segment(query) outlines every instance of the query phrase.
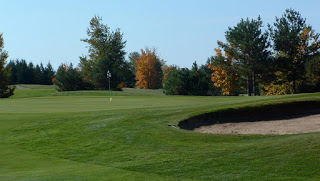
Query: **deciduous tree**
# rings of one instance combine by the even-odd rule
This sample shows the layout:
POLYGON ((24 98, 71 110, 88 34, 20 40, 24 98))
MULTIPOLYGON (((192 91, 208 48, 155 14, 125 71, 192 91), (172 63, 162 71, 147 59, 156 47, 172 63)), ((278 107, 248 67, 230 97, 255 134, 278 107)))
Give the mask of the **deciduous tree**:
POLYGON ((236 92, 239 87, 238 80, 239 80, 239 76, 238 72, 233 63, 233 58, 230 54, 226 53, 225 52, 225 56, 222 55, 222 50, 218 48, 219 49, 215 49, 216 53, 216 55, 212 63, 213 64, 208 64, 208 67, 213 70, 212 77, 212 82, 213 80, 215 86, 217 87, 221 87, 222 89, 223 95, 236 95, 236 92))
POLYGON ((123 39, 123 35, 118 28, 116 31, 110 31, 110 28, 106 25, 102 23, 102 18, 98 16, 94 16, 90 22, 90 26, 87 31, 88 38, 81 40, 89 44, 89 54, 87 58, 82 58, 80 64, 81 69, 87 71, 85 77, 93 82, 96 87, 106 89, 108 88, 107 80, 107 74, 108 70, 112 74, 111 87, 112 88, 116 89, 119 84, 124 78, 123 74, 125 65, 125 59, 124 57, 126 53, 124 49, 126 43, 123 39))
POLYGON ((167 66, 169 65, 164 65, 163 68, 163 79, 162 84, 164 88, 165 86, 165 85, 167 82, 169 78, 170 77, 171 77, 173 73, 177 70, 178 70, 178 67, 175 65, 171 65, 167 66))
POLYGON ((163 63, 157 55, 155 49, 152 49, 146 48, 146 50, 141 49, 141 55, 140 57, 135 59, 136 77, 137 83, 136 83, 140 88, 147 89, 154 89, 159 88, 161 87, 162 79, 162 67, 163 63))

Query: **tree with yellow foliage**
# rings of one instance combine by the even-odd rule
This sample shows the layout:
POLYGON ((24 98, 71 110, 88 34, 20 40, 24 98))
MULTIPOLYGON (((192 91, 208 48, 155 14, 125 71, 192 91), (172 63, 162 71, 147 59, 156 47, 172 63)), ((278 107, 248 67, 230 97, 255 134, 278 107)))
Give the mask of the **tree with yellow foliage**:
POLYGON ((162 69, 163 61, 158 57, 155 49, 152 49, 146 48, 146 50, 141 49, 141 54, 139 58, 135 58, 136 79, 137 81, 136 85, 143 89, 154 89, 159 88, 161 87, 162 77, 162 69))
POLYGON ((311 86, 316 86, 318 83, 317 79, 312 78, 311 73, 310 75, 311 70, 315 70, 315 67, 317 64, 314 57, 320 49, 320 45, 319 34, 314 31, 311 27, 305 27, 298 32, 296 36, 296 43, 290 52, 282 50, 278 51, 275 58, 276 62, 277 69, 274 73, 275 78, 270 82, 263 85, 263 90, 266 95, 289 94, 298 92, 309 91, 314 88, 311 86))
POLYGON ((172 65, 168 66, 169 65, 164 65, 163 68, 163 77, 162 86, 165 87, 165 85, 169 78, 173 73, 174 71, 178 70, 178 67, 176 65, 172 65))
POLYGON ((304 82, 305 76, 305 63, 313 57, 320 49, 319 34, 314 32, 311 27, 306 24, 306 19, 302 17, 300 13, 292 9, 287 9, 281 18, 276 18, 276 22, 274 24, 274 28, 270 27, 271 38, 273 41, 273 47, 277 55, 276 62, 277 66, 286 74, 288 83, 292 82, 292 92, 294 93, 299 92, 299 82, 304 82))
POLYGON ((306 75, 307 79, 312 86, 315 86, 315 91, 320 91, 320 57, 319 55, 310 60, 306 63, 306 75))
POLYGON ((225 56, 222 55, 222 51, 219 47, 218 49, 215 49, 216 55, 212 63, 208 65, 209 68, 213 70, 212 76, 211 80, 213 81, 215 86, 218 87, 222 88, 223 95, 236 95, 236 92, 239 88, 238 79, 239 81, 239 75, 237 70, 233 64, 232 60, 232 56, 229 54, 225 53, 225 56))

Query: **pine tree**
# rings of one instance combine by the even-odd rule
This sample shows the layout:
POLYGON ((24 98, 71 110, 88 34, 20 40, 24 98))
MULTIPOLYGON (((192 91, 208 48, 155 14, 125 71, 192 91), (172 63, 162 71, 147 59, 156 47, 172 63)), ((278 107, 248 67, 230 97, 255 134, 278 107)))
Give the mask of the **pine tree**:
POLYGON ((292 92, 295 93, 299 90, 299 82, 304 82, 306 73, 305 68, 305 63, 309 60, 315 55, 319 52, 320 46, 319 34, 314 31, 311 26, 306 24, 306 19, 302 17, 300 13, 292 9, 287 9, 281 18, 276 18, 276 22, 274 23, 274 27, 269 26, 270 31, 273 42, 273 46, 276 54, 277 54, 276 63, 280 70, 287 78, 287 83, 292 83, 292 92))
POLYGON ((73 68, 73 66, 71 63, 70 65, 62 64, 58 69, 56 75, 54 79, 53 78, 55 85, 59 86, 58 87, 57 90, 60 91, 70 91, 83 90, 90 89, 91 87, 91 85, 87 82, 85 82, 81 74, 80 73, 78 68, 73 68))
POLYGON ((219 46, 222 47, 225 52, 233 56, 237 61, 241 72, 247 76, 247 92, 249 96, 258 94, 257 87, 257 78, 261 72, 265 70, 266 64, 269 59, 269 43, 268 38, 269 36, 267 32, 262 32, 263 23, 260 16, 256 20, 247 18, 246 20, 242 19, 235 27, 229 29, 226 33, 226 37, 227 43, 218 42, 219 46))
POLYGON ((0 34, 0 98, 7 98, 13 95, 13 94, 15 87, 10 86, 11 70, 9 67, 5 67, 6 63, 6 59, 8 58, 8 54, 7 51, 3 50, 4 47, 3 34, 0 34))

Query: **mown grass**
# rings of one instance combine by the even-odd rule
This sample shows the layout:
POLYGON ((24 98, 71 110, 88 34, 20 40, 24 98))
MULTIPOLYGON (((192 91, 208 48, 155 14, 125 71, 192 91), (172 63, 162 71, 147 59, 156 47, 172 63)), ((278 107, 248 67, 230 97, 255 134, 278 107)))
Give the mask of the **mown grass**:
POLYGON ((222 109, 263 105, 294 101, 309 100, 320 100, 320 93, 282 96, 244 97, 204 97, 182 96, 164 96, 155 90, 148 91, 130 90, 127 95, 123 95, 126 91, 113 95, 113 101, 109 101, 108 91, 67 92, 68 96, 48 96, 25 98, 6 99, 0 100, 0 180, 16 179, 35 180, 202 180, 268 180, 272 179, 283 180, 318 180, 320 167, 320 132, 314 133, 290 135, 222 135, 202 134, 174 128, 169 126, 189 117, 222 109))
POLYGON ((43 85, 23 84, 19 84, 17 89, 16 89, 12 98, 27 98, 34 97, 55 96, 162 96, 166 95, 164 94, 162 89, 150 90, 139 89, 129 88, 123 88, 122 91, 107 91, 95 90, 79 91, 75 91, 59 92, 56 90, 56 86, 52 85, 43 85))

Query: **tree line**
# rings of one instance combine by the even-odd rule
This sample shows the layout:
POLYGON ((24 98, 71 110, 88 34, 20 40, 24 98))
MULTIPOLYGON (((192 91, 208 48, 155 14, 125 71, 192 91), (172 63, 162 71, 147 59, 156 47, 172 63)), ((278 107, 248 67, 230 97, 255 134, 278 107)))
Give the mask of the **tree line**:
POLYGON ((13 60, 9 61, 7 67, 11 69, 11 76, 10 85, 23 84, 34 84, 51 85, 53 84, 52 80, 55 76, 55 72, 50 62, 44 67, 42 63, 35 65, 32 62, 28 63, 23 59, 21 60, 13 60))
POLYGON ((260 17, 251 20, 247 19, 243 19, 234 27, 229 28, 225 35, 227 42, 225 43, 218 41, 219 46, 216 50, 216 55, 212 57, 212 62, 207 65, 213 70, 212 79, 217 87, 223 88, 223 94, 230 95, 237 95, 245 90, 249 96, 254 95, 265 94, 269 95, 308 92, 320 91, 318 75, 319 75, 319 55, 320 45, 319 34, 314 31, 311 25, 306 24, 306 19, 302 17, 300 13, 292 9, 287 9, 280 19, 276 17, 275 23, 262 32, 263 23, 260 17), (225 54, 223 57, 222 50, 225 54))
POLYGON ((88 37, 80 40, 88 45, 88 54, 79 57, 79 65, 75 67, 71 64, 61 64, 55 73, 50 63, 45 67, 41 64, 35 66, 31 63, 27 64, 25 60, 11 61, 5 66, 5 60, 7 56, 7 52, 3 50, 3 42, 1 48, 2 64, 5 68, 6 76, 10 75, 10 85, 24 83, 47 84, 56 84, 59 91, 68 91, 92 89, 113 90, 120 90, 125 87, 135 87, 145 89, 155 89, 162 88, 167 95, 237 95, 241 94, 256 95, 264 94, 269 95, 320 91, 320 57, 319 53, 320 47, 319 33, 316 33, 299 12, 288 8, 280 18, 276 17, 275 22, 271 25, 264 27, 261 16, 256 19, 242 19, 235 27, 229 27, 225 34, 226 42, 218 41, 218 46, 215 50, 215 55, 209 57, 204 65, 193 64, 191 69, 183 68, 173 65, 166 65, 165 61, 158 56, 155 48, 145 48, 138 52, 133 52, 128 55, 128 59, 124 59, 126 54, 125 49, 126 43, 119 28, 113 31, 107 25, 102 23, 102 18, 98 16, 92 17, 87 30, 88 37), (108 83, 110 79, 110 88, 108 83))
POLYGON ((180 68, 176 66, 170 66, 166 65, 165 61, 159 57, 155 48, 147 48, 143 49, 139 52, 131 52, 126 61, 125 56, 126 52, 124 50, 126 42, 123 39, 123 35, 118 28, 116 31, 111 31, 107 25, 102 23, 102 17, 95 16, 91 19, 87 33, 88 38, 80 40, 88 44, 88 54, 81 56, 79 66, 75 68, 71 63, 70 65, 62 64, 58 69, 55 78, 54 83, 58 86, 60 91, 80 90, 89 89, 101 89, 105 90, 109 89, 108 78, 107 72, 111 73, 111 81, 110 88, 113 90, 118 90, 125 87, 134 87, 144 89, 154 89, 163 88, 165 93, 173 95, 220 95, 221 89, 214 86, 214 83, 210 80, 212 72, 206 65, 198 66, 196 62, 191 70, 187 68, 180 68))

